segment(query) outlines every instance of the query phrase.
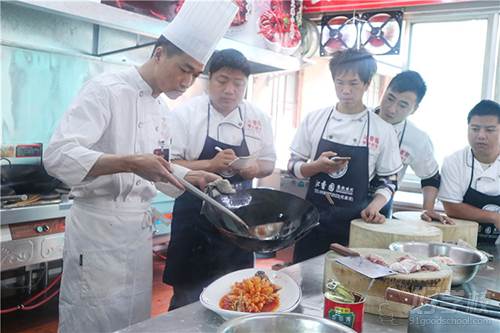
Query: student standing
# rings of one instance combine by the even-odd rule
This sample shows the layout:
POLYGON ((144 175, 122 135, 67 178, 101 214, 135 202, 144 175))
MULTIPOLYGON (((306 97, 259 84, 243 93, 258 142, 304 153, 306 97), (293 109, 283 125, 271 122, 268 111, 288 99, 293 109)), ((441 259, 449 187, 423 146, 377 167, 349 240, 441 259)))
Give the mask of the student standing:
MULTIPOLYGON (((397 135, 403 168, 398 174, 398 181, 402 180, 408 167, 412 168, 416 176, 420 178, 423 197, 423 211, 420 217, 426 221, 436 220, 446 224, 453 224, 452 220, 445 215, 437 213, 434 208, 440 185, 440 179, 439 166, 434 156, 433 146, 429 136, 423 131, 418 128, 407 118, 417 110, 427 90, 426 84, 418 72, 408 70, 397 74, 391 81, 383 96, 380 106, 375 111, 381 118, 392 125, 397 135)), ((388 215, 392 215, 392 199, 386 206, 388 215)))
POLYGON ((334 54, 329 64, 338 100, 336 105, 310 113, 301 124, 291 146, 292 155, 288 164, 289 171, 298 178, 309 178, 309 185, 306 199, 313 203, 320 211, 320 225, 295 245, 294 261, 299 262, 320 254, 326 252, 331 242, 348 243, 351 220, 361 217, 367 222, 376 223, 383 223, 386 219, 378 212, 392 196, 396 188, 397 174, 402 168, 396 135, 391 127, 377 115, 367 109, 362 100, 377 69, 376 60, 365 50, 348 49, 334 54), (377 184, 373 194, 369 194, 370 180, 377 184), (335 161, 335 157, 349 158, 335 161))
MULTIPOLYGON (((209 68, 208 94, 193 98, 172 113, 173 135, 172 161, 187 168, 217 173, 229 180, 236 189, 251 188, 253 179, 264 177, 272 173, 276 159, 270 118, 243 98, 250 72, 250 64, 243 54, 233 49, 227 49, 215 53, 210 61, 209 68), (256 160, 242 169, 236 170, 229 164, 238 157, 256 155, 256 160)), ((174 293, 170 306, 170 310, 197 301, 203 288, 222 275, 240 269, 253 267, 254 261, 253 253, 239 248, 223 237, 200 212, 202 201, 187 192, 175 200, 173 216, 171 241, 169 245, 163 282, 173 285, 174 293)))
POLYGON ((468 124, 468 136, 469 146, 453 154, 445 159, 442 169, 442 180, 438 198, 443 202, 446 213, 451 217, 475 221, 480 224, 478 239, 478 243, 494 243, 500 234, 500 106, 497 102, 490 100, 481 100, 469 113, 467 118, 468 124))

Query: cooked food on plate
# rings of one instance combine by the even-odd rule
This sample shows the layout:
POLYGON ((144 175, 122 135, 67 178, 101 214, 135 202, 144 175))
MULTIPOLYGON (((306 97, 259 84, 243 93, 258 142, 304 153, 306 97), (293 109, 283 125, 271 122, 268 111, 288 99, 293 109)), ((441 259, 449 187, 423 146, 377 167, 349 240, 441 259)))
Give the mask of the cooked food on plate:
POLYGON ((236 282, 231 286, 231 290, 221 298, 219 305, 222 309, 243 312, 271 312, 276 310, 279 306, 280 299, 278 293, 281 287, 272 283, 266 274, 262 271, 258 271, 255 275, 240 282, 236 282))

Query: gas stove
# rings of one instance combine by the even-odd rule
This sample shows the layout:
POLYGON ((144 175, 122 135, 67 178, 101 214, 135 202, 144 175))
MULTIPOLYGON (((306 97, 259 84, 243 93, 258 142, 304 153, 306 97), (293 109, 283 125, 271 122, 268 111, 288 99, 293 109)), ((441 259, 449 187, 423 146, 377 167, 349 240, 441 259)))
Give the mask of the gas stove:
POLYGON ((1 227, 1 263, 0 270, 3 271, 55 260, 62 258, 64 238, 64 221, 71 204, 69 196, 69 190, 58 180, 48 175, 43 167, 42 160, 42 143, 31 144, 1 145, 1 182, 0 205, 1 227))

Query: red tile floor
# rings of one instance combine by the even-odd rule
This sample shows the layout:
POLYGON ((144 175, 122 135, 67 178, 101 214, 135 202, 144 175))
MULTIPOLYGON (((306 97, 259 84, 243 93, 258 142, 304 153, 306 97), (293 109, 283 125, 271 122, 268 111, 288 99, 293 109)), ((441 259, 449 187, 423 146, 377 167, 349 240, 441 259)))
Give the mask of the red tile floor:
MULTIPOLYGON (((38 309, 31 311, 18 311, 7 314, 1 316, 1 332, 6 333, 56 333, 58 324, 58 299, 56 297, 38 309)), ((155 255, 154 260, 153 288, 152 307, 152 318, 167 311, 172 293, 172 288, 162 282, 162 277, 164 266, 164 261, 155 255)), ((292 259, 293 248, 288 248, 277 252, 275 257, 266 259, 256 259, 256 267, 263 268, 270 268, 276 264, 290 263, 292 259)))

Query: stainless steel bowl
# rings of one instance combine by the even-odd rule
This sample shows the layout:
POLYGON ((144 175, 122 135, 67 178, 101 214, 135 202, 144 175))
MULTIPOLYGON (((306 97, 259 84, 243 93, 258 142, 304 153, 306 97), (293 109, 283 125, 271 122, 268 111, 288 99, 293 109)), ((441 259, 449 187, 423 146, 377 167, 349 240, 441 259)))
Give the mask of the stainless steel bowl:
POLYGON ((435 256, 446 256, 451 258, 456 263, 448 265, 452 270, 452 286, 457 286, 472 280, 478 271, 489 259, 481 252, 476 250, 445 243, 402 242, 396 242, 389 245, 389 249, 394 251, 403 252, 418 256, 434 257, 435 256))
POLYGON ((257 314, 240 317, 228 321, 217 329, 217 333, 242 333, 269 332, 292 333, 301 333, 305 332, 312 333, 354 333, 356 332, 348 327, 328 319, 295 313, 272 313, 270 314, 257 314))

